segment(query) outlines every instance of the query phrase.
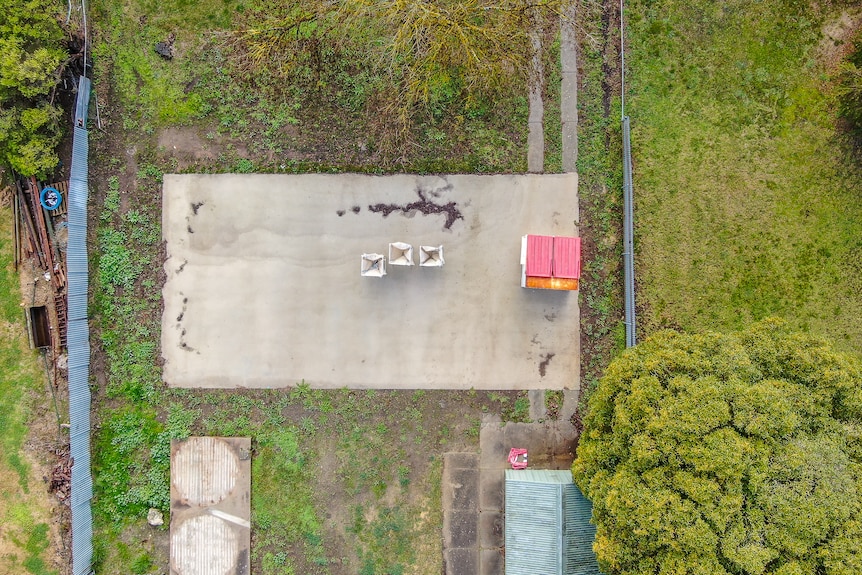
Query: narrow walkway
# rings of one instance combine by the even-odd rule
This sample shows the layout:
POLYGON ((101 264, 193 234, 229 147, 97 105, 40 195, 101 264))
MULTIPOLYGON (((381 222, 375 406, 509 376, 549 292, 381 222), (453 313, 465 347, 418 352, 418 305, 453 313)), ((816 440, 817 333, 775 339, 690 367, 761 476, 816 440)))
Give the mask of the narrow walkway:
POLYGON ((564 3, 560 20, 561 30, 560 58, 561 62, 561 114, 562 136, 562 172, 577 172, 576 166, 578 154, 578 137, 577 132, 578 122, 577 99, 577 48, 575 31, 576 5, 573 0, 564 3))
POLYGON ((532 23, 533 28, 530 33, 532 52, 531 66, 529 83, 528 154, 528 173, 542 173, 544 169, 544 136, 543 121, 544 107, 543 100, 544 72, 542 58, 542 28, 537 9, 533 14, 532 23))
MULTIPOLYGON (((562 147, 562 172, 569 173, 577 171, 578 143, 577 79, 578 71, 577 63, 576 20, 576 4, 574 0, 566 0, 563 5, 559 22, 560 28, 561 110, 562 147)), ((544 104, 543 100, 545 76, 542 57, 543 51, 541 17, 536 10, 533 15, 530 36, 532 54, 529 80, 528 155, 528 173, 544 173, 544 104)))

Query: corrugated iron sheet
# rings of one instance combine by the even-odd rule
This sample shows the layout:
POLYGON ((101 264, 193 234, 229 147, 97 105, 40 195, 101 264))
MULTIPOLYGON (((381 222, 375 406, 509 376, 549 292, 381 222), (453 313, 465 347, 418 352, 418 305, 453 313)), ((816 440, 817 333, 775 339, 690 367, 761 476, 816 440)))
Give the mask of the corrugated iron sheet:
POLYGON ((250 534, 251 440, 247 438, 191 437, 183 441, 171 441, 171 480, 170 573, 194 573, 202 575, 249 575, 250 534))
POLYGON ((553 242, 554 238, 550 236, 527 235, 527 242, 526 267, 526 275, 534 277, 552 277, 553 242))
POLYGON ((591 524, 592 506, 573 482, 571 472, 567 470, 507 470, 505 485, 505 571, 507 575, 601 575, 592 547, 595 537, 595 526, 591 524))
POLYGON ((505 575, 563 575, 563 522, 561 498, 563 485, 559 483, 544 483, 537 481, 523 481, 518 477, 523 471, 507 470, 505 485, 505 575))
POLYGON ((91 81, 82 76, 79 84, 69 190, 67 201, 69 233, 67 252, 68 302, 67 309, 68 317, 67 338, 69 382, 70 454, 73 461, 71 470, 72 554, 72 575, 89 575, 92 571, 92 478, 90 466, 90 414, 89 365, 90 351, 87 319, 87 298, 88 270, 86 236, 87 221, 88 135, 85 128, 91 81))
POLYGON ((555 237, 553 247, 554 251, 553 264, 553 276, 559 278, 576 279, 580 279, 581 263, 581 239, 578 237, 555 237))
POLYGON ((79 82, 78 93, 76 103, 75 126, 86 127, 86 123, 88 114, 88 107, 91 91, 91 83, 89 79, 83 76, 82 75, 79 82))
POLYGON ((575 484, 565 487, 564 510, 564 534, 566 541, 565 566, 567 575, 600 575, 599 568, 593 548, 596 532, 595 525, 591 524, 592 510, 592 504, 582 493, 575 484))

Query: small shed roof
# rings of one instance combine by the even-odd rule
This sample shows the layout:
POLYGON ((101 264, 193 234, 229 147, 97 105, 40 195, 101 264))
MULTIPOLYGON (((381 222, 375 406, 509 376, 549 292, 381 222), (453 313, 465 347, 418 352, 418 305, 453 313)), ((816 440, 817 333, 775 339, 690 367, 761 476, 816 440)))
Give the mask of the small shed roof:
POLYGON ((507 470, 505 480, 505 571, 507 575, 600 575, 592 546, 595 536, 595 526, 590 523, 592 506, 573 482, 571 471, 565 470, 529 470, 507 470))

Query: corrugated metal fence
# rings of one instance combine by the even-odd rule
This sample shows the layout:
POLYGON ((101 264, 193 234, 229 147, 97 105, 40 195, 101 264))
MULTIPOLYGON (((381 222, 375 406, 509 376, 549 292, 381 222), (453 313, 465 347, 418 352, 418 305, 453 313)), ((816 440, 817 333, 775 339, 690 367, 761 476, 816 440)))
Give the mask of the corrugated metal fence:
POLYGON ((79 83, 76 109, 68 203, 67 294, 68 333, 67 338, 68 360, 71 471, 72 557, 73 575, 87 575, 92 573, 92 517, 91 502, 93 490, 90 460, 90 408, 89 371, 90 351, 87 315, 88 282, 87 229, 88 165, 88 134, 86 127, 88 104, 90 97, 90 80, 82 76, 79 83))

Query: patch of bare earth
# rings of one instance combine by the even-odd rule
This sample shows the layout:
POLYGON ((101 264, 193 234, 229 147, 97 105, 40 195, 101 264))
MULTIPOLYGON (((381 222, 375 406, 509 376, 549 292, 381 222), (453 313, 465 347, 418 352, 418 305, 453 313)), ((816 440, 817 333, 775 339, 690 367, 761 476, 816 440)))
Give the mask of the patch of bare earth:
POLYGON ((855 39, 862 23, 862 7, 854 7, 843 10, 838 17, 826 21, 822 27, 822 37, 816 49, 815 56, 818 62, 822 64, 825 70, 831 74, 837 71, 842 63, 853 49, 855 39))

